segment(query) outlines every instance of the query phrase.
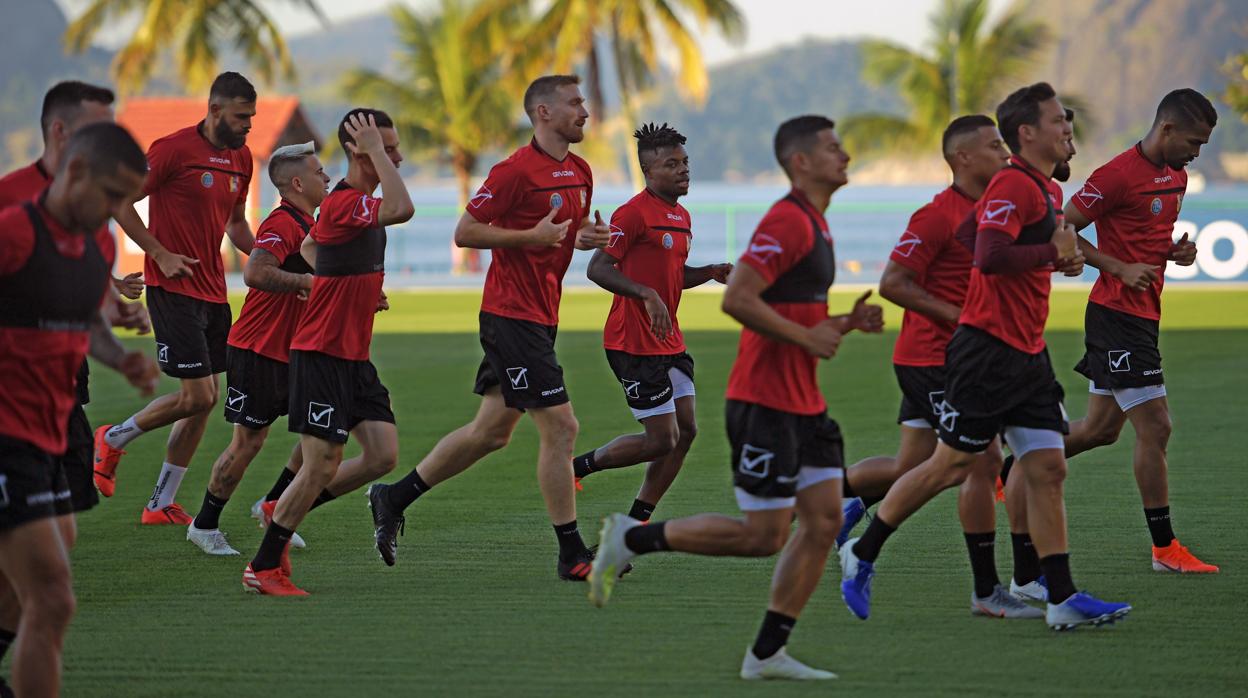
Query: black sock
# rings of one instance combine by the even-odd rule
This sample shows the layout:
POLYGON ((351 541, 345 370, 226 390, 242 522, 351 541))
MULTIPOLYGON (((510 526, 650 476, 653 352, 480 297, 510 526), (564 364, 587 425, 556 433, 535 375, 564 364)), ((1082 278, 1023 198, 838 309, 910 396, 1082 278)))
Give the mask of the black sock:
POLYGON ((206 490, 203 502, 193 522, 194 527, 201 530, 212 530, 219 528, 219 517, 223 508, 229 500, 218 498, 206 490))
POLYGON ((766 659, 774 655, 786 645, 790 634, 796 622, 796 619, 768 609, 765 615, 761 628, 752 649, 754 656, 759 659, 766 659))
POLYGON ((559 546, 559 559, 564 562, 571 562, 587 550, 578 530, 576 519, 562 525, 553 525, 559 546))
POLYGON ((1021 586, 1036 580, 1042 575, 1039 558, 1036 552, 1029 533, 1011 533, 1011 538, 1013 550, 1014 568, 1013 580, 1021 586))
POLYGON ((625 547, 639 555, 654 552, 671 550, 666 538, 665 531, 666 521, 639 526, 635 526, 626 532, 624 538, 625 547))
POLYGON ((995 564, 995 531, 986 533, 964 533, 974 579, 974 592, 977 598, 986 598, 992 594, 996 586, 1000 584, 995 564))
POLYGON ((338 497, 330 493, 327 489, 323 489, 321 493, 317 497, 312 504, 309 509, 310 510, 317 508, 322 505, 334 500, 338 497))
POLYGON ((420 477, 416 469, 412 469, 406 476, 393 485, 386 488, 385 492, 391 506, 399 511, 403 511, 412 503, 432 488, 420 477))
POLYGON ((596 449, 574 458, 573 463, 574 475, 578 478, 582 478, 594 472, 596 468, 595 457, 596 449))
POLYGON ((265 497, 265 501, 274 501, 279 499, 282 494, 293 480, 297 474, 283 466, 276 481, 268 493, 265 497))
POLYGON ((859 497, 862 501, 864 505, 864 508, 868 508, 882 501, 884 497, 880 496, 860 495, 859 497))
POLYGON ((645 502, 639 499, 635 499, 633 504, 629 512, 628 516, 639 521, 649 521, 657 505, 645 502))
POLYGON ((1011 454, 1006 456, 1003 461, 1000 474, 1000 478, 1003 484, 1007 482, 1009 474, 1015 461, 1015 457, 1011 454))
POLYGON ((1046 556, 1039 561, 1045 576, 1048 590, 1049 604, 1060 604, 1076 592, 1070 570, 1068 553, 1064 553, 1046 556))
POLYGON ((1160 548, 1168 546, 1176 538, 1172 529, 1169 506, 1149 509, 1145 507, 1144 511, 1154 546, 1160 548))
POLYGON ((847 471, 842 479, 842 495, 843 499, 850 499, 858 496, 853 489, 850 483, 850 479, 847 471))
POLYGON ((272 521, 267 528, 259 549, 251 564, 252 571, 258 571, 274 569, 280 565, 281 554, 289 542, 294 531, 283 527, 272 521))
POLYGON ((16 637, 16 633, 5 629, 0 629, 0 658, 1 660, 6 653, 10 646, 14 641, 16 637))
POLYGON ((852 552, 861 560, 867 562, 875 562, 884 543, 897 529, 884 521, 878 514, 871 521, 863 535, 852 548, 852 552))

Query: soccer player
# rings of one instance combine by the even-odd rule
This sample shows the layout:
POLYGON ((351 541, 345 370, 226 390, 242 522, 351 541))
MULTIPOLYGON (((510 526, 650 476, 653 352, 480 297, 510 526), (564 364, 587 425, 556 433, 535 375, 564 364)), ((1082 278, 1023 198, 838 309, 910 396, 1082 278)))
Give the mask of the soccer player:
POLYGON ((455 243, 461 247, 492 250, 480 312, 480 338, 484 353, 473 390, 483 398, 474 420, 444 437, 408 475, 393 485, 374 484, 368 492, 377 549, 386 565, 394 565, 403 511, 424 493, 506 445, 523 414, 528 411, 539 433, 538 480, 558 543, 557 575, 564 580, 584 581, 593 558, 577 528, 572 454, 578 427, 554 350, 562 282, 574 249, 601 249, 609 243, 609 228, 596 213, 594 223, 588 218, 593 184, 590 166, 568 148, 581 140, 588 115, 576 75, 554 75, 537 78, 527 89, 522 103, 534 128, 533 141, 493 167, 456 226, 455 243))
POLYGON ((304 463, 274 505, 260 548, 242 575, 245 590, 267 595, 296 596, 307 595, 291 581, 287 550, 296 529, 310 509, 392 471, 397 460, 398 438, 389 395, 369 357, 373 318, 378 307, 384 277, 385 227, 409 221, 415 210, 397 167, 402 160, 397 132, 389 115, 374 109, 353 109, 343 118, 338 130, 339 141, 348 156, 348 174, 321 203, 319 217, 303 246, 314 247, 314 283, 290 345, 288 430, 299 434, 304 463), (362 444, 362 454, 343 463, 343 446, 351 434, 362 444), (379 185, 383 191, 383 199, 372 196, 379 185))
POLYGON ((712 556, 766 557, 781 553, 774 572, 767 611, 755 643, 746 651, 740 674, 743 679, 832 679, 833 673, 809 667, 788 655, 785 649, 790 632, 817 585, 841 523, 842 436, 838 424, 829 417, 816 378, 817 361, 834 357, 844 335, 855 329, 874 333, 882 330, 882 308, 865 302, 870 292, 859 298, 850 314, 828 317, 827 293, 836 273, 833 241, 823 214, 834 192, 847 183, 846 168, 850 158, 841 147, 832 121, 822 116, 801 116, 782 123, 775 136, 775 156, 794 187, 764 215, 730 278, 722 301, 723 310, 743 325, 737 357, 728 380, 726 417, 736 498, 745 518, 708 514, 644 525, 620 513, 606 517, 590 579, 590 601, 600 607, 607 602, 620 572, 638 554, 677 551, 712 556), (795 513, 799 525, 789 540, 795 513))
POLYGON ((1018 460, 1015 468, 1025 480, 1028 526, 1048 587, 1047 625, 1058 630, 1113 622, 1130 612, 1129 604, 1103 602, 1075 589, 1070 572, 1062 485, 1066 470, 1062 437, 1067 428, 1060 385, 1054 376, 1043 336, 1053 269, 1075 275, 1083 269, 1074 229, 1060 220, 1061 189, 1050 177, 1058 163, 1068 159, 1072 130, 1061 103, 1048 83, 1037 83, 1014 92, 997 107, 997 123, 1013 154, 1010 165, 994 176, 959 235, 974 246, 974 266, 958 326, 947 346, 945 391, 939 417, 939 441, 933 456, 893 484, 863 536, 841 546, 842 597, 858 618, 868 618, 874 565, 885 541, 901 523, 942 490, 961 483, 975 461, 1000 433, 1018 460))
MULTIPOLYGON (((244 281, 250 288, 238 318, 230 330, 227 352, 227 394, 224 407, 225 420, 234 425, 231 442, 215 462, 202 506, 187 531, 187 539, 210 555, 238 555, 218 527, 220 514, 253 459, 263 447, 271 423, 288 412, 288 372, 289 348, 307 296, 313 285, 312 268, 299 251, 314 222, 314 213, 327 195, 329 179, 315 153, 313 142, 282 147, 273 152, 268 163, 268 176, 281 196, 281 202, 257 229, 255 246, 244 268, 244 281)), ((291 457, 293 467, 284 468, 281 479, 297 471, 302 462, 301 449, 297 446, 291 457)))
POLYGON ((64 635, 75 608, 66 535, 58 520, 71 512, 69 484, 56 458, 67 450, 70 415, 76 403, 75 376, 90 347, 95 358, 122 372, 131 383, 150 392, 158 373, 153 363, 140 352, 127 353, 104 323, 99 309, 108 289, 115 248, 111 238, 97 235, 109 218, 139 195, 147 165, 142 150, 124 129, 109 122, 80 127, 65 146, 52 182, 38 197, 0 212, 0 375, 4 376, 5 396, 0 405, 0 569, 11 585, 22 612, 13 661, 13 689, 23 698, 58 695, 64 635))
POLYGON ((1216 573, 1219 567, 1201 561, 1177 540, 1170 521, 1166 450, 1172 427, 1158 345, 1164 271, 1168 260, 1184 266, 1193 264, 1197 248, 1186 237, 1172 241, 1173 227, 1181 207, 1188 176, 1184 167, 1197 157, 1216 124, 1218 115, 1209 100, 1197 91, 1185 88, 1170 92, 1160 102, 1151 128, 1144 139, 1096 170, 1065 207, 1066 218, 1078 231, 1095 222, 1097 245, 1081 238, 1078 242, 1089 263, 1101 271, 1089 298, 1085 317, 1086 353, 1075 369, 1090 380, 1088 407, 1085 417, 1072 423, 1065 445, 1067 458, 1116 441, 1127 420, 1135 431, 1134 472, 1152 542, 1152 568, 1159 572, 1216 573))
POLYGON ((604 331, 604 344, 609 365, 624 389, 627 404, 645 432, 623 436, 573 459, 574 473, 578 479, 597 471, 649 462, 642 487, 628 515, 643 522, 649 520, 657 504, 677 476, 696 433, 693 361, 686 349, 676 316, 682 291, 713 280, 725 284, 733 265, 724 263, 692 268, 686 264, 692 243, 691 215, 677 200, 688 194, 690 175, 685 136, 665 124, 660 127, 650 123, 635 132, 639 160, 647 188, 613 212, 608 247, 595 253, 588 266, 588 278, 615 295, 604 331))
POLYGON ((127 444, 147 432, 172 424, 165 458, 152 496, 140 517, 141 525, 190 524, 193 519, 173 500, 201 439, 219 390, 216 375, 226 369, 226 343, 231 321, 220 249, 223 230, 239 250, 250 255, 254 242, 244 210, 253 163, 245 143, 256 108, 256 92, 250 83, 238 73, 224 72, 211 85, 207 115, 203 121, 155 141, 147 151, 151 169, 143 189, 149 200, 149 226, 145 226, 132 206, 124 210, 118 221, 127 235, 144 250, 148 308, 152 318, 159 364, 166 375, 181 380, 178 393, 161 396, 120 424, 100 426, 94 435, 95 484, 105 497, 114 495, 116 468, 127 444))

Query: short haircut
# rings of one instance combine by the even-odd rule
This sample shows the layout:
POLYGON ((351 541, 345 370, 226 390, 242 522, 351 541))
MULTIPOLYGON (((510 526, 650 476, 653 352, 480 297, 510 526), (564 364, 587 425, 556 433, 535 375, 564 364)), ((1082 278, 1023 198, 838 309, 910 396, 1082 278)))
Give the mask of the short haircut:
POLYGON ((553 97, 557 89, 566 85, 579 85, 580 81, 579 75, 566 74, 542 76, 536 79, 526 89, 523 100, 524 111, 532 118, 536 109, 539 104, 553 97))
POLYGON ((1039 82, 1016 90, 1000 103, 996 110, 997 121, 1004 140, 1013 152, 1018 153, 1020 148, 1019 128, 1024 125, 1038 126, 1040 118, 1040 103, 1056 97, 1056 91, 1046 82, 1039 82))
POLYGON ((394 128, 394 124, 391 118, 384 111, 368 108, 353 108, 341 119, 338 129, 338 141, 348 155, 352 154, 346 147, 348 143, 354 143, 346 128, 349 120, 353 115, 359 115, 363 117, 372 116, 378 128, 394 128))
POLYGON ((820 115, 803 115, 788 120, 781 124, 777 130, 774 140, 774 150, 778 163, 788 173, 788 161, 795 152, 809 152, 814 146, 816 142, 816 134, 823 130, 835 128, 835 124, 832 120, 820 115))
POLYGON ((114 174, 119 166, 141 175, 148 173, 148 164, 144 151, 130 133, 121 125, 109 122, 101 122, 88 125, 75 131, 69 140, 65 154, 60 162, 60 172, 64 171, 73 158, 84 155, 92 174, 108 176, 114 174))
POLYGON ((220 74, 215 78, 211 86, 209 94, 210 100, 226 100, 241 99, 245 102, 256 102, 257 96, 254 86, 243 76, 236 72, 228 71, 220 74))
POLYGON ((95 102, 107 105, 112 105, 116 97, 111 89, 77 81, 64 81, 56 84, 45 94, 42 106, 40 121, 42 134, 46 137, 53 121, 57 119, 68 121, 77 116, 83 102, 95 102))
POLYGON ((1181 128, 1188 129, 1201 125, 1213 128, 1217 122, 1217 112, 1213 105, 1202 93, 1190 88, 1182 88, 1169 92, 1160 102, 1156 114, 1155 123, 1159 123, 1163 120, 1171 121, 1181 128))
POLYGON ((953 153, 952 147, 955 140, 962 136, 977 132, 980 128, 987 127, 995 128, 996 124, 990 117, 980 114, 960 116, 951 121, 943 133, 941 142, 943 155, 947 158, 951 157, 953 153))
POLYGON ((660 148, 673 147, 684 145, 687 141, 686 137, 664 122, 662 126, 657 126, 651 122, 644 125, 633 133, 633 137, 637 140, 637 152, 640 163, 644 152, 657 152, 660 148))
POLYGON ((280 190, 287 188, 290 184, 291 180, 298 168, 302 166, 307 157, 314 155, 316 151, 314 142, 309 142, 301 144, 286 145, 274 150, 270 157, 268 167, 268 174, 271 182, 280 190))

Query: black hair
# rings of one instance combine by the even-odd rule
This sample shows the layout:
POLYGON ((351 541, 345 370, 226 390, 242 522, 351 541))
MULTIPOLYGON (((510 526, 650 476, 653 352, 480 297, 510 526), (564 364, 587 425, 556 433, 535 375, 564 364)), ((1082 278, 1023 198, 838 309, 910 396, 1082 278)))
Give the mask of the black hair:
POLYGON ((1024 125, 1038 126, 1040 118, 1040 103, 1056 97, 1055 89, 1046 82, 1038 82, 1031 85, 1018 89, 999 104, 996 110, 997 121, 1005 142, 1014 153, 1018 153, 1020 149, 1019 128, 1024 125))
POLYGON ((960 116, 951 121, 943 133, 941 143, 943 154, 947 157, 952 155, 950 148, 953 140, 963 135, 973 133, 984 127, 991 127, 995 128, 996 124, 990 117, 980 114, 960 116))
POLYGON ((354 142, 346 129, 349 119, 355 114, 363 117, 372 116, 378 128, 394 128, 394 123, 387 113, 380 110, 368 108, 353 108, 343 117, 338 127, 338 139, 340 144, 349 157, 352 153, 346 148, 347 144, 354 142))
POLYGON ((61 161, 60 168, 63 172, 70 161, 79 155, 84 156, 92 173, 98 175, 113 175, 119 166, 141 175, 148 173, 148 164, 144 151, 130 133, 121 125, 110 122, 101 122, 88 125, 76 130, 69 140, 65 154, 61 161))
POLYGON ((559 87, 567 85, 577 85, 581 82, 579 76, 571 74, 546 75, 535 79, 526 89, 523 99, 525 113, 532 117, 538 105, 547 99, 551 98, 559 87))
POLYGON ((1182 88, 1169 92, 1159 103, 1154 124, 1165 120, 1171 121, 1181 128, 1188 129, 1202 124, 1212 129, 1217 124, 1217 112, 1211 102, 1201 93, 1191 88, 1182 88))
POLYGON ((243 76, 236 72, 228 71, 220 74, 215 78, 211 86, 209 96, 210 100, 224 100, 241 99, 245 102, 256 102, 257 96, 254 86, 243 76))
POLYGON ((832 120, 820 115, 804 115, 787 120, 778 127, 774 140, 774 151, 778 162, 787 174, 789 158, 796 152, 809 152, 815 144, 815 135, 821 131, 835 128, 835 124, 832 120))
POLYGON ((641 158, 645 152, 657 152, 661 148, 666 148, 684 145, 687 141, 686 137, 664 122, 662 126, 657 126, 651 122, 634 131, 633 136, 638 141, 637 150, 639 161, 644 165, 641 158))
POLYGON ((70 120, 77 115, 83 102, 95 102, 107 105, 113 104, 115 97, 113 90, 79 81, 64 81, 58 83, 48 90, 44 97, 40 118, 41 132, 46 137, 53 121, 57 119, 70 120))

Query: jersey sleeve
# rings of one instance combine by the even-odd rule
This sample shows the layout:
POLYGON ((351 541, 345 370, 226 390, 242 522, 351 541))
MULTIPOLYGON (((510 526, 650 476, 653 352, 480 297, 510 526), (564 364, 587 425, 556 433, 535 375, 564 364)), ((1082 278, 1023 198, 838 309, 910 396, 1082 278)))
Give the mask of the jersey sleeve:
POLYGON ((1109 165, 1096 169, 1071 200, 1075 206, 1090 222, 1094 222, 1115 208, 1125 187, 1125 181, 1118 169, 1109 165))
POLYGON ((159 189, 168 179, 175 169, 174 158, 174 148, 171 141, 164 139, 157 141, 150 146, 147 153, 148 171, 144 184, 143 192, 145 196, 149 196, 159 189))
POLYGON ((15 273, 24 267, 33 251, 35 239, 34 232, 24 207, 20 204, 5 208, 0 214, 0 276, 6 276, 15 273))
POLYGON ((1047 214, 1047 206, 1038 187, 1027 175, 1013 172, 1013 176, 999 176, 993 180, 976 205, 976 213, 978 221, 977 231, 994 230, 1001 231, 1013 239, 1018 239, 1023 227, 1038 220, 1047 214))
POLYGON ((354 190, 347 190, 331 194, 322 204, 319 218, 311 233, 315 242, 323 244, 337 244, 349 241, 364 231, 377 225, 379 210, 382 200, 354 190))
POLYGON ((809 219, 796 210, 773 211, 764 217, 750 239, 748 246, 738 261, 753 268, 770 284, 798 263, 813 247, 814 240, 809 219))
POLYGON ((610 231, 608 244, 604 252, 618 261, 623 259, 632 245, 645 231, 645 225, 644 218, 634 205, 624 205, 617 209, 612 215, 609 227, 610 231))
POLYGON ((262 223, 255 236, 255 248, 268 252, 277 258, 279 265, 293 252, 297 252, 301 243, 302 228, 283 211, 272 214, 262 223))
POLYGON ((913 214, 905 230, 890 255, 890 260, 917 273, 922 274, 950 240, 952 231, 949 230, 948 221, 930 204, 920 209, 913 214))
POLYGON ((523 193, 521 185, 522 177, 519 167, 510 159, 494 165, 485 181, 469 200, 466 211, 478 221, 487 224, 492 223, 517 205, 520 197, 523 193))

